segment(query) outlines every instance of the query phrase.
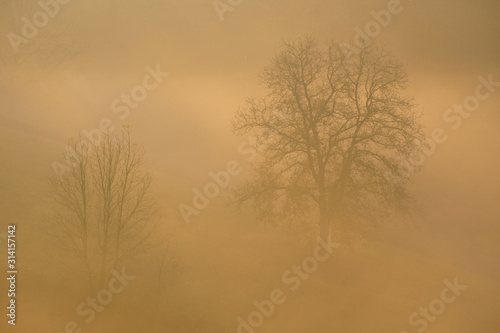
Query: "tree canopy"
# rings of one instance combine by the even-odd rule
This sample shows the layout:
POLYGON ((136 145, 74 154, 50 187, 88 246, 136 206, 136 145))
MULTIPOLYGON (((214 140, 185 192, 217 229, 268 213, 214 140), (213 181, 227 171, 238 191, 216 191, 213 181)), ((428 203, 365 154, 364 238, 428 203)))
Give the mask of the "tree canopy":
POLYGON ((254 165, 255 175, 234 193, 238 202, 253 201, 263 217, 282 212, 302 215, 306 219, 317 216, 321 238, 328 238, 331 225, 340 230, 343 226, 364 228, 374 223, 376 215, 397 208, 406 211, 412 206, 412 199, 406 188, 407 177, 396 184, 387 174, 398 172, 404 161, 415 153, 424 137, 413 100, 405 95, 408 79, 401 65, 378 45, 367 45, 356 54, 348 58, 338 43, 331 42, 323 46, 310 36, 286 42, 260 76, 267 93, 264 98, 249 98, 236 114, 232 125, 236 133, 243 134, 250 132, 256 136, 261 154, 259 161, 254 165))

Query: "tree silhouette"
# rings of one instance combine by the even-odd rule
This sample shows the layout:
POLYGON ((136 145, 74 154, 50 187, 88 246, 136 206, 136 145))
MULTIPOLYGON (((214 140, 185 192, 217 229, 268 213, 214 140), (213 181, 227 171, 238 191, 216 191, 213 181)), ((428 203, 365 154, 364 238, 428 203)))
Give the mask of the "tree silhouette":
POLYGON ((141 168, 145 150, 132 141, 129 130, 126 126, 119 134, 111 133, 101 134, 100 138, 92 142, 86 138, 70 139, 65 157, 71 167, 62 176, 54 177, 51 181, 51 198, 54 203, 51 227, 52 234, 77 256, 86 269, 89 283, 91 289, 106 282, 110 271, 121 265, 128 259, 141 252, 155 229, 153 218, 156 211, 154 200, 150 192, 151 176, 141 168))
POLYGON ((261 159, 254 165, 255 176, 235 191, 236 202, 253 201, 263 217, 268 217, 279 212, 305 214, 309 220, 317 215, 320 238, 329 239, 331 225, 338 231, 369 227, 381 213, 410 210, 413 202, 406 188, 407 178, 395 183, 385 176, 387 172, 396 173, 404 161, 415 153, 424 137, 412 99, 404 95, 407 84, 407 75, 398 63, 379 46, 367 45, 349 59, 345 57, 339 44, 331 42, 322 48, 311 36, 285 43, 260 77, 268 93, 262 98, 250 98, 237 113, 233 122, 233 128, 238 135, 252 132, 256 137, 261 159))

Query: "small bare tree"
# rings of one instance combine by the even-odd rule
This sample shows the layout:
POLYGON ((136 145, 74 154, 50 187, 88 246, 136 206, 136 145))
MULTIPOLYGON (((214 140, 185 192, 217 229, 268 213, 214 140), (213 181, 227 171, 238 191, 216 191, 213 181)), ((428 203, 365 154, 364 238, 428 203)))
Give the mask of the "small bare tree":
POLYGON ((339 44, 331 43, 321 48, 313 38, 307 37, 286 43, 261 76, 268 94, 262 99, 251 98, 238 112, 233 122, 233 127, 238 134, 253 132, 257 138, 258 149, 262 152, 259 162, 255 166, 255 177, 235 191, 236 202, 241 203, 251 199, 266 217, 277 212, 297 213, 318 216, 320 238, 328 239, 331 225, 338 228, 348 223, 351 230, 358 226, 363 227, 370 224, 378 213, 397 207, 404 211, 411 207, 411 198, 405 189, 406 179, 396 184, 384 176, 389 172, 396 173, 402 162, 414 154, 424 137, 412 100, 404 95, 407 82, 407 77, 401 66, 378 46, 367 46, 350 59, 346 58, 339 44))
POLYGON ((151 178, 148 172, 143 170, 143 159, 145 150, 132 141, 128 127, 124 127, 120 134, 111 133, 103 134, 93 142, 81 136, 79 140, 71 139, 65 154, 66 160, 72 166, 64 174, 51 180, 51 195, 55 204, 51 227, 53 234, 74 252, 86 269, 91 290, 97 284, 102 285, 108 277, 110 271, 120 265, 143 249, 155 228, 153 217, 156 211, 154 199, 151 194, 151 178))

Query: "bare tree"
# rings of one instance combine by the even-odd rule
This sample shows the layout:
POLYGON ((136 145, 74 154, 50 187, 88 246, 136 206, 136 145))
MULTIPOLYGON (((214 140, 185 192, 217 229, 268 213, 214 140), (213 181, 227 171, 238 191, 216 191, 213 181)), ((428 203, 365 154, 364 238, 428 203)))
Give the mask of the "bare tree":
POLYGON ((236 201, 240 203, 250 200, 263 212, 305 212, 318 216, 319 233, 321 238, 328 239, 331 225, 337 230, 348 224, 350 230, 369 225, 379 212, 389 212, 393 208, 401 208, 403 212, 411 207, 411 197, 405 189, 407 178, 396 184, 385 176, 387 172, 397 172, 403 161, 414 154, 424 137, 412 100, 404 95, 407 82, 407 76, 400 65, 379 47, 371 45, 364 48, 350 59, 346 58, 338 44, 332 42, 321 48, 311 36, 286 43, 262 74, 261 79, 268 92, 264 98, 250 98, 238 112, 233 122, 233 129, 239 134, 254 132, 262 156, 255 166, 255 177, 235 191, 236 201))
POLYGON ((51 230, 82 262, 87 272, 90 287, 94 289, 95 283, 102 285, 106 280, 110 271, 141 251, 146 244, 155 228, 153 216, 156 212, 155 203, 151 193, 151 177, 143 168, 143 159, 145 150, 132 141, 127 126, 119 134, 111 133, 103 134, 93 142, 81 136, 79 140, 71 139, 64 157, 71 166, 64 174, 51 180, 51 193, 54 204, 51 230))

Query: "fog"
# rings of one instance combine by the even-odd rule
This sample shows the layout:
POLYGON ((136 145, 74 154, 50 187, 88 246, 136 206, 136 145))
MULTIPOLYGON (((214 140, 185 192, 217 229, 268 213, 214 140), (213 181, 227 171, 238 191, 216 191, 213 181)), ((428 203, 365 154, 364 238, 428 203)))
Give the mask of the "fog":
MULTIPOLYGON (((346 1, 235 1, 127 0, 47 1, 0 1, 0 159, 1 266, 7 276, 8 225, 16 225, 17 278, 15 327, 3 313, 2 332, 268 332, 498 332, 500 229, 500 157, 500 61, 500 2, 494 0, 466 1, 346 1), (434 141, 430 152, 404 182, 416 212, 402 215, 386 213, 384 204, 369 200, 377 209, 367 208, 367 215, 356 210, 357 194, 342 201, 328 200, 330 242, 321 240, 321 215, 312 202, 296 199, 298 214, 278 198, 259 195, 239 209, 234 203, 236 191, 257 180, 255 172, 260 162, 270 170, 266 153, 273 154, 272 145, 252 148, 254 134, 235 130, 236 115, 249 109, 248 98, 268 98, 265 74, 288 42, 315 39, 321 48, 331 41, 354 45, 368 25, 378 27, 369 44, 379 46, 407 72, 408 84, 400 93, 413 99, 422 134, 434 141), (142 159, 134 176, 150 173, 151 180, 145 208, 116 246, 131 252, 103 269, 106 255, 101 225, 89 232, 89 257, 84 256, 82 225, 73 224, 85 214, 63 201, 74 197, 58 176, 58 167, 66 165, 67 145, 105 127, 130 133, 134 145, 109 145, 109 156, 117 156, 116 169, 126 168, 126 152, 135 151, 142 159), (111 280, 124 286, 107 304, 82 316, 80 305, 110 286, 111 280), (32 37, 24 36, 26 17, 30 23, 46 2, 54 12, 32 37), (206 196, 207 207, 197 207, 196 196, 223 171, 229 184, 218 185, 214 197, 206 196), (309 257, 318 264, 303 278, 293 272, 294 265, 303 266, 309 257), (464 104, 471 95, 479 102, 474 111, 454 112, 454 105, 464 104), (146 95, 134 104, 123 99, 141 86, 146 95), (346 217, 337 221, 332 213, 345 204, 346 217), (391 15, 381 25, 373 16, 382 10, 391 15), (267 209, 284 209, 270 219, 267 209), (71 218, 62 216, 65 208, 76 214, 71 218), (135 278, 124 282, 122 269, 135 278), (24 42, 13 43, 13 32, 24 42), (318 252, 328 259, 317 260, 318 252), (431 308, 425 316, 421 308, 431 308)), ((88 188, 93 188, 96 221, 105 221, 105 208, 115 214, 105 199, 121 191, 105 188, 101 168, 88 188)), ((316 169, 299 177, 291 192, 310 185, 316 169)), ((4 312, 9 314, 9 282, 0 283, 4 312)), ((332 152, 332 160, 352 153, 340 143, 332 152)), ((133 203, 123 196, 121 203, 135 215, 133 203)), ((338 91, 349 102, 348 82, 338 91)), ((118 225, 116 240, 120 237, 121 216, 109 226, 118 225)), ((403 153, 404 138, 393 145, 403 153)), ((285 155, 275 166, 286 165, 285 155)), ((143 178, 132 191, 148 182, 143 178)), ((99 163, 97 148, 91 155, 99 163)))

